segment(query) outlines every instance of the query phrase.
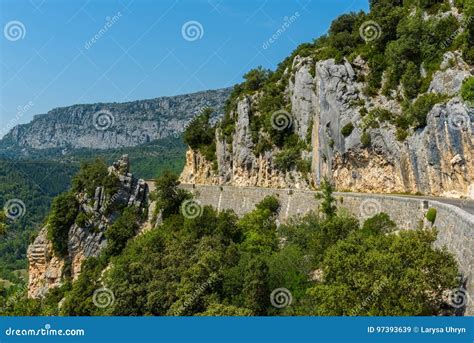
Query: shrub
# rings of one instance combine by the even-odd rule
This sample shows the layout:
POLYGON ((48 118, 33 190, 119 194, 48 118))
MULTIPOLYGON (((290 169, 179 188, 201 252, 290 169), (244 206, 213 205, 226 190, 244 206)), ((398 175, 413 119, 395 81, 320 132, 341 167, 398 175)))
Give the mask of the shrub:
POLYGON ((244 75, 244 79, 245 79, 243 87, 245 91, 250 92, 258 90, 263 87, 263 86, 267 80, 268 80, 271 75, 271 71, 260 66, 260 67, 257 68, 249 71, 249 72, 244 75))
POLYGON ((138 222, 138 218, 137 213, 135 208, 126 208, 117 220, 106 230, 105 235, 107 241, 106 256, 115 256, 119 254, 123 250, 127 243, 136 233, 139 227, 138 222))
POLYGON ((351 122, 347 124, 341 129, 341 134, 345 137, 347 137, 353 132, 354 128, 354 126, 352 122, 351 122))
POLYGON ((256 209, 263 210, 268 210, 272 212, 272 213, 276 213, 280 207, 280 204, 278 199, 274 196, 266 196, 261 202, 256 205, 256 209))
POLYGON ((365 147, 367 147, 371 145, 371 137, 369 133, 365 131, 364 131, 361 136, 361 144, 365 147))
POLYGON ((187 126, 184 132, 183 137, 186 144, 192 149, 196 150, 203 146, 209 145, 213 142, 214 138, 214 132, 212 127, 210 124, 210 118, 212 113, 212 109, 207 108, 200 114, 195 117, 187 126))
POLYGON ((116 187, 118 181, 112 178, 108 179, 108 168, 105 162, 101 159, 97 158, 94 162, 86 162, 82 164, 80 169, 78 173, 72 178, 72 191, 77 193, 82 192, 86 192, 89 196, 93 196, 95 191, 98 186, 102 186, 105 184, 107 184, 108 189, 113 191, 114 187, 116 187))
POLYGON ((437 210, 434 208, 429 208, 425 216, 428 221, 433 225, 436 219, 437 215, 437 210))
POLYGON ((67 255, 68 251, 68 243, 67 245, 69 229, 75 221, 78 213, 78 207, 79 205, 73 193, 68 192, 58 195, 53 201, 50 215, 48 219, 48 238, 52 243, 53 252, 58 256, 63 257, 67 255))
POLYGON ((275 159, 275 167, 281 171, 288 171, 295 167, 298 161, 301 157, 301 153, 299 149, 295 148, 288 148, 283 150, 276 154, 275 159))
POLYGON ((403 86, 404 90, 405 97, 410 99, 415 98, 418 94, 421 84, 420 80, 421 78, 419 74, 419 68, 413 62, 409 62, 405 72, 402 77, 401 82, 403 86))
POLYGON ((398 127, 396 130, 395 135, 396 139, 401 142, 405 141, 405 140, 408 136, 408 131, 402 128, 398 127))
POLYGON ((89 220, 90 220, 86 213, 82 212, 80 212, 77 216, 75 221, 78 226, 82 228, 84 228, 88 226, 89 224, 89 220))
POLYGON ((389 233, 396 229, 396 225, 390 218, 388 214, 382 212, 366 220, 363 225, 362 230, 369 234, 384 234, 389 233))
POLYGON ((422 128, 426 126, 427 122, 427 115, 435 105, 445 100, 447 98, 442 95, 432 93, 428 93, 421 96, 411 105, 408 111, 409 118, 415 129, 422 128))
POLYGON ((320 187, 322 192, 317 193, 316 196, 317 199, 322 200, 320 205, 320 209, 322 213, 324 213, 328 217, 333 217, 336 212, 336 207, 334 204, 336 200, 333 195, 334 188, 331 182, 325 177, 321 182, 320 187))
POLYGON ((470 106, 474 106, 474 77, 471 77, 464 80, 461 91, 461 95, 464 101, 468 103, 470 106))
POLYGON ((190 198, 190 194, 184 190, 178 188, 179 184, 178 176, 168 171, 167 171, 155 181, 156 188, 151 196, 156 200, 155 215, 156 217, 160 212, 163 220, 180 212, 180 207, 183 201, 190 198))
POLYGON ((296 163, 296 167, 299 172, 303 174, 306 174, 311 172, 311 160, 301 159, 299 159, 296 163))

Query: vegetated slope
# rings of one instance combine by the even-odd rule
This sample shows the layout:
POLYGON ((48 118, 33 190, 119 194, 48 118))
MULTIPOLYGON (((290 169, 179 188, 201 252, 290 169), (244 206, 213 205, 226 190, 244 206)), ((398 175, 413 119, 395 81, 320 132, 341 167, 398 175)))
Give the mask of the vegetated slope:
POLYGON ((10 212, 13 219, 4 218, 5 231, 0 237, 0 278, 18 281, 12 273, 15 269, 27 269, 26 250, 30 241, 30 236, 38 229, 48 212, 53 197, 69 188, 71 176, 76 172, 77 168, 66 163, 30 161, 22 161, 0 160, 0 203, 2 211, 10 212))
MULTIPOLYGON (((219 211, 194 201, 190 193, 178 188, 177 176, 165 174, 158 181, 152 199, 156 202, 155 215, 162 214, 154 229, 138 234, 140 223, 145 219, 135 207, 123 208, 112 224, 92 231, 74 207, 64 208, 65 197, 78 198, 91 185, 79 181, 81 192, 63 194, 55 203, 51 219, 67 217, 74 208, 69 235, 75 243, 64 235, 52 236, 52 244, 68 248, 55 251, 44 272, 49 289, 45 295, 37 274, 28 290, 37 299, 27 299, 25 293, 15 302, 8 301, 2 313, 29 315, 187 315, 216 316, 283 315, 450 315, 456 311, 446 301, 445 292, 458 285, 456 262, 450 253, 432 246, 436 238, 436 230, 428 227, 399 232, 395 224, 383 213, 369 219, 361 226, 358 220, 342 210, 337 211, 330 184, 324 184, 325 191, 322 196, 326 206, 303 217, 298 217, 281 226, 276 221, 280 205, 277 198, 267 197, 251 212, 239 219, 232 211, 219 211), (61 260, 84 242, 96 253, 84 261, 80 269, 75 265, 64 268, 61 260), (92 244, 90 237, 97 237, 103 231, 108 243, 92 244), (80 236, 70 233, 82 230, 80 236), (44 294, 44 298, 37 297, 37 292, 44 294)), ((81 170, 79 180, 89 180, 93 174, 94 167, 81 170)), ((64 233, 67 226, 57 226, 54 221, 49 224, 64 233)), ((43 231, 41 242, 46 243, 43 231)))
POLYGON ((474 109, 472 99, 474 93, 472 75, 474 60, 474 5, 472 1, 412 1, 372 0, 369 13, 361 12, 342 15, 332 23, 328 33, 311 43, 302 44, 273 71, 258 68, 248 72, 243 83, 235 87, 228 102, 223 120, 216 126, 209 125, 210 135, 198 131, 190 133, 188 158, 181 180, 187 182, 273 187, 313 188, 326 176, 334 181, 338 189, 366 192, 399 192, 474 197, 473 138, 474 109))
POLYGON ((18 269, 25 269, 27 265, 26 249, 30 241, 30 236, 38 232, 43 221, 49 210, 53 197, 70 187, 72 177, 82 163, 89 162, 101 157, 108 165, 119 159, 123 154, 129 154, 132 167, 132 171, 138 178, 153 179, 168 171, 179 173, 184 165, 186 147, 181 138, 171 137, 135 147, 105 150, 81 149, 75 150, 70 154, 63 154, 50 151, 41 154, 36 154, 34 159, 24 160, 0 160, 0 207, 6 206, 8 200, 20 199, 25 205, 25 214, 17 220, 8 220, 6 234, 0 236, 0 278, 13 280, 17 279, 10 273, 18 269))
POLYGON ((70 153, 65 153, 59 160, 67 161, 79 165, 81 162, 90 161, 96 158, 102 158, 108 165, 119 159, 123 155, 129 155, 131 170, 137 177, 145 179, 153 179, 160 175, 166 170, 178 173, 183 169, 185 158, 186 146, 180 136, 178 137, 170 137, 137 146, 103 150, 93 149, 80 149, 74 150, 70 153))

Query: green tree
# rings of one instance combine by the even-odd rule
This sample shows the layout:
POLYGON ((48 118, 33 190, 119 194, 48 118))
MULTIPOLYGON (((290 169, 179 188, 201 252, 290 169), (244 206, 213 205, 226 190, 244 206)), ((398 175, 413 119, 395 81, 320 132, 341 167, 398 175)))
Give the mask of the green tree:
MULTIPOLYGON (((93 196, 97 187, 105 185, 103 184, 108 175, 108 168, 104 160, 98 158, 93 162, 83 162, 79 171, 72 179, 72 191, 76 193, 82 192, 86 192, 89 196, 93 196)), ((108 182, 109 187, 113 188, 116 185, 109 184, 108 182)))
POLYGON ((115 256, 119 254, 124 248, 127 244, 128 240, 135 236, 139 228, 139 220, 137 210, 134 208, 126 208, 121 214, 119 218, 105 231, 105 236, 107 240, 107 244, 106 253, 109 256, 115 256))
POLYGON ((468 103, 471 107, 474 107, 474 77, 470 77, 466 79, 465 79, 463 83, 461 91, 461 95, 464 101, 468 103))
POLYGON ((53 250, 55 254, 62 257, 67 255, 68 251, 68 245, 67 245, 69 229, 75 221, 78 213, 79 205, 74 194, 71 192, 66 192, 56 197, 53 201, 50 215, 48 218, 48 239, 51 240, 53 250))
POLYGON ((270 304, 270 300, 269 295, 271 291, 268 286, 267 282, 269 269, 265 261, 261 257, 256 257, 251 259, 245 269, 244 274, 244 285, 242 291, 242 296, 244 300, 244 307, 249 309, 257 315, 261 315, 265 314, 270 304))
POLYGON ((252 92, 260 89, 269 78, 271 76, 271 72, 267 69, 262 68, 264 67, 259 66, 258 68, 251 70, 244 75, 244 87, 243 85, 244 90, 248 92, 252 92))
POLYGON ((167 171, 155 181, 156 190, 152 196, 156 201, 156 214, 161 213, 162 219, 165 219, 180 212, 180 207, 183 201, 190 198, 190 194, 184 190, 178 188, 179 184, 178 176, 167 171))
POLYGON ((331 217, 335 215, 337 207, 334 204, 336 200, 333 196, 334 188, 331 182, 327 178, 323 178, 321 182, 320 187, 321 191, 316 194, 316 199, 321 200, 320 208, 321 212, 325 214, 327 217, 331 217))
POLYGON ((4 212, 5 211, 0 211, 0 236, 1 236, 5 234, 7 230, 6 216, 4 212))
POLYGON ((183 137, 186 144, 193 149, 197 150, 203 146, 206 146, 210 144, 214 141, 214 137, 213 128, 210 123, 210 119, 213 112, 213 110, 209 108, 205 108, 200 114, 193 118, 187 126, 184 132, 183 137))
POLYGON ((421 85, 419 72, 419 68, 414 63, 410 61, 407 66, 406 70, 402 77, 401 82, 404 88, 405 96, 409 99, 415 98, 419 91, 421 85))
POLYGON ((230 305, 217 304, 213 303, 203 312, 197 315, 204 316, 252 316, 255 314, 251 310, 230 305))
POLYGON ((353 232, 350 236, 331 247, 324 258, 324 283, 308 290, 308 295, 315 306, 312 313, 318 315, 375 315, 380 316, 393 315, 438 315, 443 302, 443 291, 456 286, 457 266, 452 255, 443 250, 436 249, 431 246, 436 239, 436 232, 431 230, 402 231, 398 234, 380 234, 360 230, 353 232))

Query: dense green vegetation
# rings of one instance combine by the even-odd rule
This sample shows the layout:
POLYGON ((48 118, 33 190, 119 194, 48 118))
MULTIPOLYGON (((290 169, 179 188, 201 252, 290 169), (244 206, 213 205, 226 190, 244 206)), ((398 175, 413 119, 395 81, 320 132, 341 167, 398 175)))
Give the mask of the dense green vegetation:
MULTIPOLYGON (((110 164, 125 154, 129 154, 132 171, 137 177, 152 179, 162 174, 167 170, 177 173, 181 171, 184 165, 186 146, 181 138, 172 137, 136 147, 108 150, 99 150, 85 149, 73 151, 70 155, 62 156, 61 151, 38 151, 31 156, 32 160, 14 160, 0 159, 0 203, 2 207, 10 199, 20 199, 25 203, 26 211, 24 216, 14 221, 6 220, 0 221, 0 279, 5 279, 16 282, 21 282, 15 270, 22 270, 27 268, 26 249, 32 236, 40 229, 45 218, 49 211, 53 198, 68 189, 71 184, 72 176, 79 170, 81 162, 88 164, 95 159, 103 160, 100 175, 106 170, 105 166, 110 164)), ((81 184, 86 185, 90 192, 99 180, 81 180, 76 180, 76 187, 81 184)), ((109 192, 113 193, 113 179, 108 185, 109 192)), ((85 220, 84 214, 77 220, 85 220)))
MULTIPOLYGON (((181 172, 185 162, 186 145, 181 136, 177 137, 168 137, 134 147, 128 147, 104 150, 94 149, 79 149, 73 150, 55 149, 33 150, 28 151, 29 163, 36 163, 40 165, 43 163, 50 164, 57 163, 59 166, 66 165, 74 170, 78 170, 81 163, 92 161, 98 158, 102 159, 108 165, 117 160, 124 154, 128 154, 131 165, 131 171, 137 177, 147 179, 152 179, 162 174, 166 169, 177 173, 181 172)), ((0 151, 0 158, 3 156, 8 156, 13 160, 19 160, 23 163, 24 159, 20 159, 23 155, 21 150, 5 151, 0 151)))
POLYGON ((474 77, 469 77, 471 78, 466 79, 463 84, 462 86, 461 95, 464 100, 465 101, 472 107, 474 107, 474 77))
POLYGON ((437 210, 434 208, 429 208, 425 216, 428 221, 432 224, 434 224, 435 221, 437 216, 437 210))
POLYGON ((72 175, 77 169, 73 166, 63 163, 55 163, 49 162, 0 160, 0 204, 1 208, 0 231, 4 234, 0 234, 0 279, 6 279, 15 283, 20 282, 18 271, 27 268, 26 250, 30 240, 30 236, 37 232, 49 210, 53 197, 67 189, 72 175), (14 220, 9 219, 4 217, 3 208, 10 199, 20 199, 25 205, 24 215, 14 220))
POLYGON ((79 205, 73 192, 66 192, 56 197, 53 202, 51 208, 51 212, 48 218, 48 239, 52 242, 53 252, 58 256, 63 257, 67 255, 68 249, 67 243, 69 230, 72 224, 75 222, 78 211, 79 205))
POLYGON ((72 179, 72 191, 77 193, 82 191, 92 198, 97 187, 103 186, 106 194, 110 196, 117 192, 119 183, 119 180, 117 176, 112 174, 110 176, 108 172, 108 167, 102 159, 96 158, 95 162, 83 162, 79 171, 72 179))
POLYGON ((168 174, 158 180, 155 198, 166 213, 158 227, 131 239, 136 232, 139 216, 132 211, 124 213, 106 232, 110 241, 108 246, 99 257, 86 260, 78 280, 53 291, 43 300, 27 300, 19 293, 17 302, 8 302, 5 312, 9 314, 118 315, 384 315, 435 315, 449 311, 443 302, 442 291, 457 286, 457 266, 452 256, 445 251, 432 247, 436 237, 436 230, 418 228, 410 231, 396 232, 396 226, 386 214, 381 213, 367 220, 361 227, 359 221, 342 209, 336 209, 331 184, 326 182, 320 196, 322 200, 321 214, 315 211, 303 217, 296 217, 283 225, 277 225, 276 219, 280 209, 278 198, 267 197, 251 212, 239 219, 232 211, 219 212, 208 206, 203 207, 200 216, 191 219, 183 214, 179 199, 190 199, 190 195, 177 191, 177 178, 168 174), (110 291, 108 305, 101 308, 94 303, 94 292, 104 287, 110 291), (282 288, 292 297, 280 307, 273 305, 277 302, 271 295, 273 291, 282 288), (63 297, 62 306, 58 309, 57 304, 63 297))
POLYGON ((189 123, 185 130, 183 135, 184 141, 191 149, 198 151, 205 157, 207 161, 214 163, 214 166, 217 170, 216 153, 216 145, 214 132, 215 128, 211 125, 210 121, 213 110, 209 108, 206 108, 189 123))

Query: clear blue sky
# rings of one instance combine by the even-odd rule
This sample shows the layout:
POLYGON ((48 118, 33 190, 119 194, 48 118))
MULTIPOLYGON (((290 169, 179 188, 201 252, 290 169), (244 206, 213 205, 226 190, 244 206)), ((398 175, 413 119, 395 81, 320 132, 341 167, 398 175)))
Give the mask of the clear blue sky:
POLYGON ((120 102, 193 92, 230 86, 240 81, 243 73, 259 65, 272 69, 300 43, 311 41, 326 32, 332 19, 343 13, 368 9, 368 0, 261 0, 162 0, 158 1, 144 0, 0 0, 0 11, 2 30, 0 50, 1 71, 0 76, 0 136, 14 124, 29 122, 34 114, 44 113, 53 108, 79 103, 120 102), (202 27, 198 39, 194 40, 192 25, 186 40, 182 33, 183 24, 196 20, 202 27), (264 50, 263 45, 285 23, 285 18, 292 22, 284 32, 264 50), (95 42, 89 42, 96 34, 98 38, 95 42))

